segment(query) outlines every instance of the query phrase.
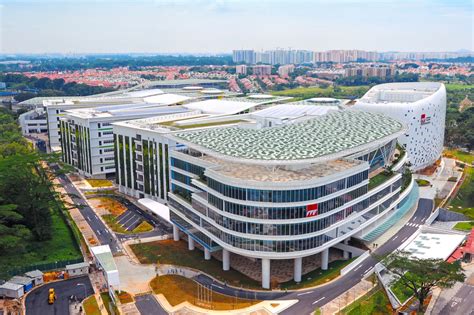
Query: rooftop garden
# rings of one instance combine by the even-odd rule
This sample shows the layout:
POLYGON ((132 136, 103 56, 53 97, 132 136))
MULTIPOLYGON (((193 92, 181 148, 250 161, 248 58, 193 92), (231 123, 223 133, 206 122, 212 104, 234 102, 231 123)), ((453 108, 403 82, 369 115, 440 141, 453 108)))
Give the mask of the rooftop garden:
POLYGON ((394 172, 387 170, 385 170, 383 171, 369 179, 368 189, 371 190, 385 182, 389 179, 393 177, 395 174, 394 172))

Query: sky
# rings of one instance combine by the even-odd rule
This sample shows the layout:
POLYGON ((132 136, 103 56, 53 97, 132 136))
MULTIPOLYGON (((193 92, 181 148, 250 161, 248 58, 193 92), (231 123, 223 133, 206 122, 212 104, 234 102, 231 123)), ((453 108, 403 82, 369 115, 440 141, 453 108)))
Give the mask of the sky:
POLYGON ((0 53, 230 53, 234 49, 248 49, 263 50, 281 48, 303 49, 321 51, 333 49, 354 49, 384 51, 454 51, 462 49, 474 50, 473 1, 469 0, 230 0, 118 0, 0 0, 0 53))

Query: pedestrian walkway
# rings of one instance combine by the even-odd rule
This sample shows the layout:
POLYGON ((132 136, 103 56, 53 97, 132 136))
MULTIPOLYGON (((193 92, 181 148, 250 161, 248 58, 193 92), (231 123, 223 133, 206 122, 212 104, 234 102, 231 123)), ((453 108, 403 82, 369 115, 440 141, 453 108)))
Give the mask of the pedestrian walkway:
POLYGON ((336 314, 349 305, 369 292, 376 285, 369 281, 364 279, 355 286, 350 289, 328 303, 323 306, 320 310, 322 315, 336 314))

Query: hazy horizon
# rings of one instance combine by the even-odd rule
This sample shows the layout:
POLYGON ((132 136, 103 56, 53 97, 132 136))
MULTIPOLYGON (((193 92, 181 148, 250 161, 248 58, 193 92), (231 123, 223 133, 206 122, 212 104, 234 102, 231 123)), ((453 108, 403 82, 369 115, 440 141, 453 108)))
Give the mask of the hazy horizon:
POLYGON ((447 52, 463 50, 473 50, 473 6, 471 0, 334 0, 294 1, 284 0, 268 1, 244 0, 238 1, 198 0, 194 1, 126 0, 115 1, 107 0, 0 0, 1 27, 0 40, 0 54, 7 54, 213 54, 230 54, 233 49, 254 49, 258 51, 285 48, 319 51, 349 49, 385 52, 389 51, 412 52, 447 52))

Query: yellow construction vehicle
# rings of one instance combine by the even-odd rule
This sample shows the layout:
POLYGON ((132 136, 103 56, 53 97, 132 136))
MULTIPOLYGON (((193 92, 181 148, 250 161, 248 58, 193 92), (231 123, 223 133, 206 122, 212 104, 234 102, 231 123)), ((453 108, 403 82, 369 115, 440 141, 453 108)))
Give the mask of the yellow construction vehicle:
POLYGON ((54 302, 56 299, 55 291, 54 288, 50 288, 49 291, 48 300, 48 304, 54 304, 54 302))

